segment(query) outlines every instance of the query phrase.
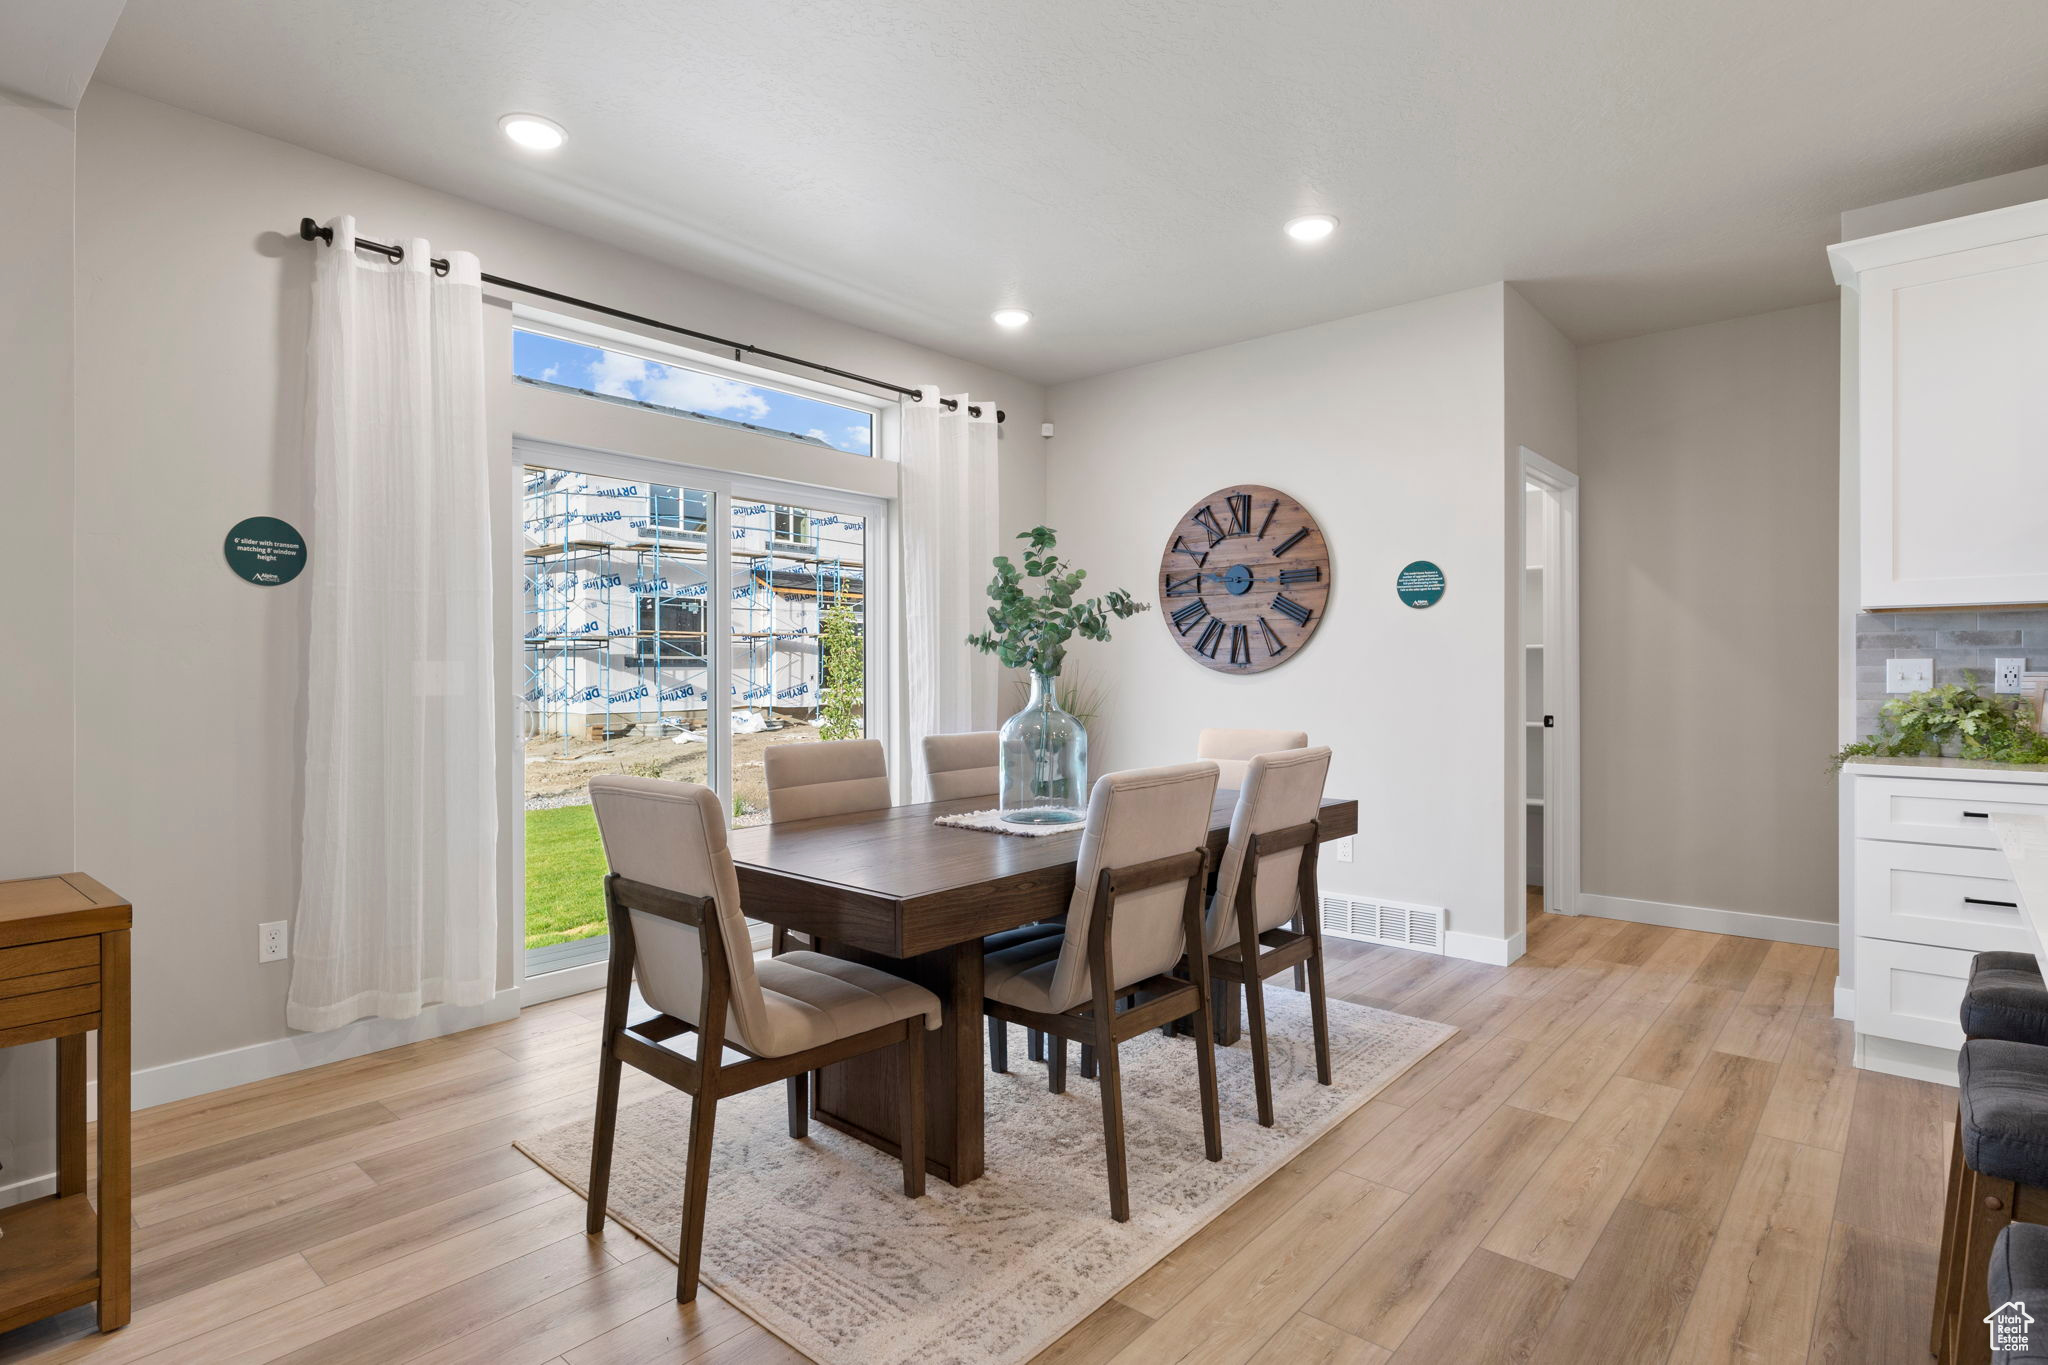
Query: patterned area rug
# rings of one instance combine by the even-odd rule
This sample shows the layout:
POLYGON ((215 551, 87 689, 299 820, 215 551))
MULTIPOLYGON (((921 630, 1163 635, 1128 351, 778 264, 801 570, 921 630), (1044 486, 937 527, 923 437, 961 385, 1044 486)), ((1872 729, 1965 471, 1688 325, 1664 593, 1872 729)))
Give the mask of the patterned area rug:
MULTIPOLYGON (((1225 1160, 1210 1164, 1203 1156, 1192 1043, 1150 1032, 1122 1049, 1132 1220, 1119 1226, 1108 1215, 1099 1092, 1069 1061, 1068 1094, 1047 1094, 1044 1066, 1026 1061, 1021 1030, 1011 1029, 1011 1075, 988 1075, 986 1176, 962 1189, 931 1178, 925 1199, 904 1199, 896 1160, 817 1124, 804 1142, 787 1136, 782 1086, 767 1087, 721 1103, 701 1275, 719 1294, 822 1365, 1004 1365, 1030 1359, 1457 1031, 1453 1027, 1332 1000, 1333 1087, 1315 1084, 1307 998, 1275 983, 1268 993, 1277 1125, 1265 1130, 1256 1124, 1250 1055, 1244 1043, 1218 1052, 1225 1160)), ((672 1091, 620 1110, 608 1212, 672 1260, 678 1237, 689 1097, 672 1091)), ((514 1144, 579 1194, 586 1190, 591 1127, 586 1120, 514 1144)))

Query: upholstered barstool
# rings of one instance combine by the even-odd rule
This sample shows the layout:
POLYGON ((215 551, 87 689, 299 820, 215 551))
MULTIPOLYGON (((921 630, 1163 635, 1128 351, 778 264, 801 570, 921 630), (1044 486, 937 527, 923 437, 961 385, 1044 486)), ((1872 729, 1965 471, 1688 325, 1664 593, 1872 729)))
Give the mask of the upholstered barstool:
MULTIPOLYGON (((1974 957, 1960 1012, 1960 1024, 1966 1037, 2048 1046, 2048 986, 2034 957, 2023 952, 1986 952, 1974 957)), ((1949 1280, 1956 1260, 1956 1236, 1961 1223, 1963 1178, 1962 1123, 1959 1113, 1950 1157, 1937 1290, 1931 1327, 1930 1352, 1942 1355, 1954 1285, 1949 1280)))
POLYGON ((2048 1046, 1984 1038, 1967 1040, 1959 1056, 1959 1183, 1955 1191, 1956 1217, 1946 1238, 1938 1288, 1939 1339, 1934 1345, 1943 1365, 1988 1365, 1991 1355, 1982 1319, 1989 1313, 1988 1289, 1993 1243, 2010 1223, 2048 1223, 2048 1046))
POLYGON ((1996 1365, 2048 1365, 2048 1227, 2027 1223, 2013 1223, 1998 1235, 1992 1251, 1987 1296, 1993 1313, 2010 1304, 2018 1304, 2025 1329, 2026 1346, 1992 1352, 1996 1365), (2042 1319, 2037 1328, 2030 1323, 2036 1309, 2042 1319))

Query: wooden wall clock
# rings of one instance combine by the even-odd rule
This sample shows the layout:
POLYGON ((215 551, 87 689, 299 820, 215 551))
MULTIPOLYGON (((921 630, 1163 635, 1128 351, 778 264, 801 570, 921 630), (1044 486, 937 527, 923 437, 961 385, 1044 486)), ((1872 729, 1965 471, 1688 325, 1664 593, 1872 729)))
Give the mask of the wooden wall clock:
POLYGON ((1294 499, 1268 486, 1240 485, 1218 490, 1196 503, 1174 526, 1161 559, 1159 587, 1163 621, 1181 649, 1200 664, 1224 673, 1257 673, 1296 657, 1322 620, 1332 581, 1332 565, 1326 540, 1313 517, 1294 499))

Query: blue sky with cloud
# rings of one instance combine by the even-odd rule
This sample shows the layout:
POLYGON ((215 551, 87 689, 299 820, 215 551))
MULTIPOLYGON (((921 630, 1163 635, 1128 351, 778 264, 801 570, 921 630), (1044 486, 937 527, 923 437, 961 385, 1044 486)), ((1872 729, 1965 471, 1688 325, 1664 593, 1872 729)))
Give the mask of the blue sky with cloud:
POLYGON ((814 437, 839 450, 863 456, 872 454, 872 416, 865 412, 728 377, 655 362, 543 334, 514 329, 514 368, 517 375, 716 417, 745 422, 796 435, 814 437))

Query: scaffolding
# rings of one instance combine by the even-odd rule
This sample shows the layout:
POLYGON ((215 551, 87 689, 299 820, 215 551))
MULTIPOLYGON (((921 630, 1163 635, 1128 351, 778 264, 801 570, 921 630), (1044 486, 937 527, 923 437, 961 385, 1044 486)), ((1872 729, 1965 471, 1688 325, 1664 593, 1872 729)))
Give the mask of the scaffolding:
POLYGON ((708 500, 687 490, 658 485, 606 484, 572 472, 531 466, 525 470, 522 515, 526 544, 524 721, 527 735, 606 740, 644 725, 675 732, 703 726, 712 686, 729 687, 737 728, 772 729, 793 720, 816 721, 827 684, 819 652, 824 614, 840 601, 852 604, 864 632, 864 565, 859 556, 821 552, 821 533, 837 527, 857 545, 865 540, 863 519, 768 503, 734 505, 718 533, 730 535, 731 609, 728 647, 718 651, 711 636, 708 500))

